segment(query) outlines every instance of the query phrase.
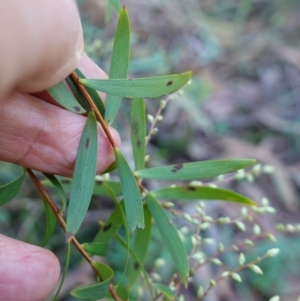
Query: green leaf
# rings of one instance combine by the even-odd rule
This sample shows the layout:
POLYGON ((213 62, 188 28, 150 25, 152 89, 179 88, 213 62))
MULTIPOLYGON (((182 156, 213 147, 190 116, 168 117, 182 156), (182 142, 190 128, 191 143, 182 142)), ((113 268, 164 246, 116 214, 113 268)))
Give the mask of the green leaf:
MULTIPOLYGON (((106 115, 105 114, 105 107, 103 101, 98 93, 98 92, 91 88, 87 87, 86 86, 86 90, 92 99, 99 111, 102 116, 106 115)), ((79 78, 83 78, 84 79, 86 78, 84 74, 78 69, 75 69, 75 72, 79 78)), ((80 91, 79 92, 80 94, 83 99, 83 100, 88 107, 90 106, 88 105, 86 100, 85 99, 82 95, 80 91)), ((88 111, 91 109, 89 107, 88 111)))
POLYGON ((189 273, 189 267, 187 254, 184 246, 179 236, 178 232, 176 228, 168 217, 165 211, 157 201, 151 193, 147 193, 145 200, 152 215, 157 225, 159 231, 162 237, 162 239, 171 256, 180 276, 181 276, 183 283, 186 284, 187 277, 189 273))
POLYGON ((96 180, 93 194, 98 195, 107 196, 111 196, 110 192, 107 190, 106 186, 110 186, 108 187, 113 191, 116 196, 121 196, 122 194, 122 190, 120 182, 119 182, 107 180, 100 181, 102 180, 96 180))
POLYGON ((87 212, 93 191, 95 175, 96 175, 97 149, 97 124, 94 112, 92 110, 88 116, 83 132, 80 143, 75 166, 73 180, 71 188, 66 227, 66 234, 68 241, 77 232, 87 212))
POLYGON ((145 154, 146 144, 145 146, 146 129, 145 106, 144 99, 138 99, 136 98, 132 100, 131 111, 131 139, 134 158, 135 166, 135 170, 143 169, 145 165, 145 154))
POLYGON ((140 170, 134 172, 135 176, 143 178, 153 179, 168 180, 195 180, 208 178, 215 177, 227 173, 236 171, 247 167, 256 163, 256 160, 250 159, 238 159, 234 160, 224 160, 202 161, 197 162, 158 167, 140 170))
MULTIPOLYGON (((93 242, 91 243, 85 243, 81 245, 86 252, 91 256, 96 256, 94 255, 101 256, 106 256, 108 251, 108 242, 93 242)), ((114 236, 110 237, 113 238, 113 237, 114 236)))
POLYGON ((69 88, 72 92, 74 96, 78 102, 84 109, 87 113, 88 112, 91 110, 88 103, 87 102, 84 96, 79 89, 70 76, 69 75, 66 79, 66 82, 69 88))
POLYGON ((62 203, 62 209, 59 211, 63 212, 65 211, 67 203, 67 200, 63 189, 61 184, 55 176, 50 174, 44 173, 43 173, 48 179, 56 190, 59 196, 62 203))
MULTIPOLYGON (((137 273, 141 272, 147 285, 152 298, 154 298, 153 294, 152 296, 152 291, 148 275, 142 263, 139 258, 135 253, 132 248, 129 247, 129 246, 121 236, 117 233, 116 236, 117 241, 121 244, 124 248, 129 249, 129 252, 137 265, 138 265, 136 268, 137 271, 135 272, 137 273)), ((128 291, 128 289, 126 288, 122 285, 117 287, 122 289, 119 291, 128 291)), ((126 286, 126 283, 125 284, 126 286)))
POLYGON ((124 199, 126 216, 129 232, 132 233, 136 227, 140 228, 144 228, 144 223, 143 206, 141 197, 140 192, 135 179, 131 170, 126 160, 123 155, 117 147, 115 147, 114 150, 120 178, 124 199))
MULTIPOLYGON (((126 79, 128 70, 129 63, 130 49, 130 33, 129 20, 127 11, 124 6, 120 13, 118 23, 114 40, 114 44, 112 54, 109 75, 109 79, 126 79)), ((106 105, 105 120, 108 124, 112 123, 116 115, 120 105, 123 96, 119 96, 108 94, 107 97, 106 105)))
POLYGON ((70 258, 71 248, 71 243, 69 242, 67 243, 66 258, 64 268, 60 283, 56 293, 52 301, 56 301, 59 296, 59 294, 63 285, 65 278, 66 275, 69 267, 70 258))
MULTIPOLYGON (((124 271, 122 277, 123 277, 126 270, 129 258, 129 246, 130 242, 128 226, 127 226, 125 213, 124 210, 124 201, 123 201, 120 203, 113 191, 109 186, 105 184, 105 186, 110 193, 113 200, 116 206, 120 208, 121 217, 122 223, 124 227, 126 236, 127 250, 125 262, 124 271)), ((118 284, 117 285, 118 287, 118 284)))
POLYGON ((64 83, 65 82, 62 82, 48 89, 47 91, 53 99, 63 107, 74 113, 82 114, 86 112, 82 106, 81 106, 68 89, 64 83))
POLYGON ((42 244, 41 242, 41 247, 43 247, 47 244, 55 229, 56 224, 57 220, 55 215, 54 213, 46 201, 43 198, 44 208, 45 206, 46 224, 46 229, 44 238, 42 244))
POLYGON ((256 203, 242 195, 239 194, 232 191, 219 188, 215 188, 207 186, 195 186, 190 185, 186 186, 167 187, 152 191, 151 192, 156 198, 161 199, 186 200, 219 200, 239 203, 249 205, 256 205, 256 203))
POLYGON ((84 244, 84 248, 91 254, 97 255, 104 256, 107 254, 108 249, 108 245, 111 240, 115 235, 119 229, 122 224, 122 208, 118 206, 113 210, 113 211, 110 216, 106 221, 106 222, 101 224, 101 228, 98 232, 93 241, 93 243, 89 244, 84 244))
POLYGON ((184 73, 164 76, 144 78, 130 79, 102 79, 83 79, 79 81, 86 86, 90 87, 97 90, 110 94, 130 98, 154 98, 166 95, 171 93, 181 88, 190 80, 192 73, 190 72, 186 72, 184 73))
POLYGON ((26 170, 24 167, 22 173, 19 177, 12 181, 4 185, 0 186, 0 206, 4 205, 16 196, 20 189, 24 179, 25 178, 26 170))
POLYGON ((100 274, 102 278, 101 282, 90 285, 82 285, 77 287, 70 292, 71 295, 77 298, 91 300, 96 300, 104 298, 108 293, 109 285, 111 281, 113 276, 113 272, 112 269, 105 265, 99 262, 93 262, 93 265, 97 270, 100 274))
MULTIPOLYGON (((107 190, 104 185, 105 183, 110 186, 110 187, 118 197, 122 195, 122 190, 121 185, 120 183, 115 181, 99 180, 96 179, 95 184, 93 190, 93 195, 104 196, 110 196, 110 194, 107 190)), ((66 178, 59 178, 58 180, 61 184, 64 189, 69 190, 71 189, 72 183, 72 179, 66 178)), ((53 185, 50 181, 46 180, 41 183, 45 186, 53 186, 53 185)))
POLYGON ((134 241, 129 251, 132 252, 136 255, 129 261, 127 276, 124 282, 127 288, 130 289, 134 284, 140 272, 143 268, 143 263, 146 257, 147 252, 149 244, 151 238, 151 234, 152 224, 151 225, 152 218, 151 214, 147 206, 145 206, 144 211, 144 217, 145 225, 144 229, 137 229, 135 234, 134 241))
POLYGON ((106 6, 105 9, 105 23, 108 23, 110 20, 111 15, 111 11, 114 10, 119 14, 121 11, 121 5, 119 0, 107 0, 106 6))
POLYGON ((175 298, 175 294, 174 291, 171 290, 170 287, 166 286, 166 285, 159 283, 153 283, 153 286, 165 296, 169 299, 173 299, 175 298))

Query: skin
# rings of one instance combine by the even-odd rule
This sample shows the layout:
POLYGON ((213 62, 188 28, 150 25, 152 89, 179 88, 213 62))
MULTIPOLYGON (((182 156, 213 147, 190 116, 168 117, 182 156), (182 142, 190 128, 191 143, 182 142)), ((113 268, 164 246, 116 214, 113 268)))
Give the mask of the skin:
MULTIPOLYGON (((53 0, 49 1, 33 0, 22 1, 12 0, 10 1, 0 1, 0 105, 0 160, 16 163, 40 171, 68 176, 72 176, 73 169, 80 138, 85 122, 85 117, 71 113, 55 105, 52 99, 43 91, 64 79, 78 66, 87 77, 97 78, 106 77, 105 73, 99 68, 86 56, 82 54, 83 42, 81 25, 76 5, 73 0, 53 0)), ((54 254, 47 250, 12 239, 0 234, 0 301, 42 301, 50 294, 57 283, 60 273, 60 265, 54 254)), ((97 164, 98 172, 104 171, 114 160, 113 151, 103 132, 99 126, 99 158, 97 164)), ((116 142, 120 143, 119 137, 115 130, 110 130, 116 142)))

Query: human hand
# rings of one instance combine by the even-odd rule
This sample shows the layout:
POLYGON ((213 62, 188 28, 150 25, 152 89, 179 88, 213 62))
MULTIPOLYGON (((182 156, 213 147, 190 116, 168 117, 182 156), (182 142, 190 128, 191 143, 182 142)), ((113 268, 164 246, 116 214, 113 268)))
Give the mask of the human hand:
MULTIPOLYGON (((81 57, 83 44, 81 25, 76 6, 73 0, 55 0, 49 1, 30 0, 26 1, 5 1, 0 3, 0 80, 0 160, 15 163, 44 172, 71 176, 73 169, 80 138, 85 122, 85 117, 74 114, 50 103, 49 95, 44 92, 40 92, 61 81, 66 77, 78 66, 87 77, 105 77, 104 72, 95 65, 85 56, 81 57)), ((0 235, 0 301, 36 301, 43 300, 50 294, 58 280, 60 269, 58 260, 52 253, 44 249, 20 242, 0 235)), ((105 170, 114 160, 113 151, 102 130, 99 128, 99 159, 97 165, 98 172, 105 170)), ((119 145, 119 135, 112 129, 110 130, 115 140, 119 145)))

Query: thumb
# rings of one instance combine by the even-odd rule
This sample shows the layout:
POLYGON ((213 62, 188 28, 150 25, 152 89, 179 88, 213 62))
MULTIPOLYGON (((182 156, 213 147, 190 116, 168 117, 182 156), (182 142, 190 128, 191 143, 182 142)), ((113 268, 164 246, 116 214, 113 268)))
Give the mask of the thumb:
POLYGON ((60 266, 58 261, 54 254, 45 249, 22 242, 12 239, 0 234, 0 301, 16 300, 29 301, 41 301, 50 295, 58 280, 60 272, 60 266))

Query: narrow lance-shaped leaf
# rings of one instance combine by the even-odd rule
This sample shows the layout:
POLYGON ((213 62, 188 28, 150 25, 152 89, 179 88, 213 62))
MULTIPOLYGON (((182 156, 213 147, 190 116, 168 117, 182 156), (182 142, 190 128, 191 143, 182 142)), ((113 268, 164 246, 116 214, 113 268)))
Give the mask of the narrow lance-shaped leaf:
POLYGON ((124 199, 126 216, 129 232, 132 233, 136 227, 140 228, 144 228, 144 223, 143 206, 141 197, 140 192, 135 179, 131 170, 126 160, 123 155, 117 147, 115 147, 114 150, 120 178, 124 199))
POLYGON ((124 227, 126 239, 127 246, 128 244, 127 250, 125 262, 124 270, 123 274, 121 278, 123 278, 124 274, 126 270, 129 259, 129 246, 130 242, 129 237, 129 232, 126 220, 125 212, 124 207, 124 202, 122 202, 120 203, 116 196, 114 192, 109 186, 105 184, 105 186, 109 192, 116 206, 120 208, 121 217, 122 223, 124 227))
POLYGON ((48 204, 45 200, 43 200, 45 209, 46 221, 46 229, 44 238, 42 243, 41 244, 42 248, 43 247, 47 244, 55 229, 56 224, 57 220, 55 215, 54 213, 48 204))
MULTIPOLYGON (((86 86, 86 90, 92 99, 99 111, 102 116, 106 115, 105 114, 105 107, 103 101, 97 91, 91 88, 87 87, 86 86)), ((75 69, 75 73, 77 74, 79 78, 86 78, 84 74, 78 69, 75 69)), ((87 102, 83 96, 83 100, 86 104, 87 102)), ((80 94, 81 96, 81 91, 80 94)))
POLYGON ((83 107, 82 107, 71 93, 63 82, 60 83, 48 89, 47 91, 53 99, 63 107, 74 113, 82 114, 86 112, 83 107))
POLYGON ((168 298, 166 299, 172 299, 172 301, 175 297, 175 294, 173 290, 171 290, 171 288, 163 284, 159 283, 153 283, 153 286, 165 296, 168 298))
MULTIPOLYGON (((130 49, 130 33, 129 20, 127 11, 124 6, 120 13, 118 23, 114 40, 114 44, 112 54, 110 66, 109 77, 111 79, 126 79, 127 75, 129 63, 130 49)), ((108 124, 112 123, 116 115, 120 105, 123 96, 119 96, 108 94, 106 102, 105 120, 108 124)))
MULTIPOLYGON (((129 247, 129 252, 132 257, 136 263, 136 274, 137 276, 140 272, 143 276, 152 298, 154 298, 151 287, 148 274, 145 269, 142 262, 132 248, 130 248, 123 238, 117 233, 116 236, 117 241, 125 248, 128 249, 129 247)), ((124 288, 123 284, 119 285, 118 284, 119 291, 127 291, 130 289, 125 287, 124 288)), ((128 287, 130 285, 128 284, 127 284, 128 287)), ((126 287, 126 283, 124 284, 126 287)))
POLYGON ((152 227, 151 223, 152 217, 150 211, 146 205, 144 208, 144 217, 145 225, 144 229, 137 229, 135 236, 134 241, 131 247, 131 251, 135 254, 135 258, 133 256, 129 262, 127 276, 124 280, 125 285, 129 290, 133 286, 143 267, 139 265, 141 265, 145 260, 149 244, 151 237, 151 231, 152 227))
POLYGON ((62 203, 62 207, 60 211, 63 212, 64 212, 65 208, 66 208, 67 202, 65 194, 61 184, 58 180, 54 175, 44 173, 44 174, 48 179, 56 190, 59 196, 62 203))
POLYGON ((215 188, 207 186, 195 186, 190 185, 184 186, 167 187, 152 191, 151 192, 156 198, 161 199, 184 200, 219 200, 223 201, 234 202, 247 205, 256 205, 256 203, 242 195, 229 190, 219 188, 215 188))
POLYGON ((80 142, 79 148, 75 165, 74 173, 70 196, 67 219, 66 234, 68 241, 77 232, 87 212, 90 202, 93 190, 96 172, 97 152, 97 124, 94 112, 92 110, 88 116, 80 142))
POLYGON ((152 215, 157 225, 159 231, 162 237, 163 242, 168 250, 178 271, 178 272, 182 279, 183 283, 186 283, 187 278, 189 271, 189 267, 186 250, 179 236, 178 232, 164 210, 151 193, 147 193, 145 200, 152 215))
POLYGON ((143 169, 145 164, 145 151, 146 147, 145 143, 146 129, 145 106, 144 99, 133 99, 131 107, 131 138, 135 167, 136 170, 143 169))
POLYGON ((102 278, 101 282, 89 285, 82 285, 77 287, 70 292, 71 295, 77 298, 91 300, 96 300, 104 298, 108 293, 109 285, 111 281, 113 276, 113 272, 112 269, 102 263, 98 262, 92 262, 93 265, 97 270, 100 274, 102 278))
POLYGON ((23 168, 22 174, 14 180, 4 185, 0 186, 0 206, 4 205, 16 196, 20 189, 26 174, 26 169, 23 168))
POLYGON ((129 79, 108 79, 104 80, 98 79, 83 79, 79 81, 86 86, 90 87, 97 90, 110 94, 130 98, 154 98, 166 95, 171 93, 181 88, 190 80, 192 73, 190 72, 185 72, 185 73, 163 76, 145 78, 129 79))
POLYGON ((52 301, 56 301, 59 296, 60 292, 64 282, 65 278, 66 275, 69 267, 70 256, 71 250, 71 244, 69 241, 67 244, 66 257, 65 261, 64 268, 60 283, 56 293, 52 301))
POLYGON ((240 169, 245 168, 256 163, 256 160, 250 159, 237 159, 235 160, 224 160, 202 161, 197 162, 158 167, 146 169, 135 171, 135 176, 145 178, 151 179, 170 180, 195 180, 208 178, 215 177, 227 173, 236 171, 240 169))
POLYGON ((110 20, 111 15, 111 11, 114 10, 119 14, 122 8, 119 0, 108 0, 105 6, 105 23, 108 23, 110 20))
POLYGON ((107 254, 109 242, 111 241, 123 223, 122 215, 125 214, 122 212, 123 208, 122 209, 123 201, 122 203, 121 201, 120 206, 115 207, 115 208, 109 217, 105 222, 100 224, 101 227, 91 244, 86 243, 82 245, 87 252, 92 255, 95 255, 104 256, 107 254))

